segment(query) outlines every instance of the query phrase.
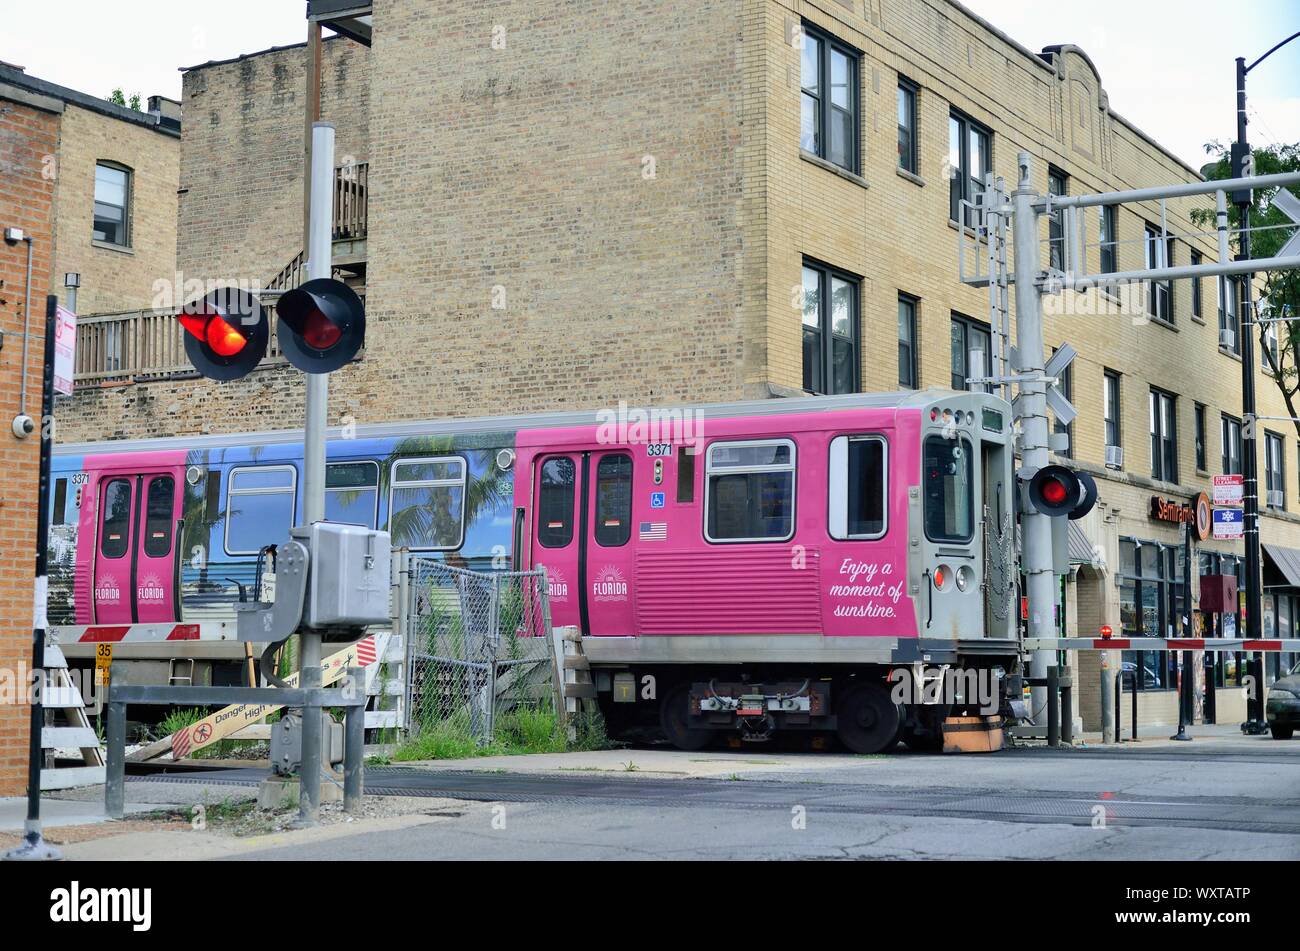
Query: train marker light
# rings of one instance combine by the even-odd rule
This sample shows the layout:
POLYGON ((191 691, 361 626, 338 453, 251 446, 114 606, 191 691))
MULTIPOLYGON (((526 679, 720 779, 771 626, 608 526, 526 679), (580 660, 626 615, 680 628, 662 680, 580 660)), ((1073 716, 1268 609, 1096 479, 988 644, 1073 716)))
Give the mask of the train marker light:
POLYGON ((328 278, 319 278, 307 282, 283 295, 276 306, 278 316, 277 337, 282 353, 293 366, 308 373, 330 373, 352 360, 363 344, 365 328, 364 307, 358 295, 343 282, 328 278))
POLYGON ((269 319, 255 297, 237 288, 225 287, 212 290, 206 297, 185 304, 177 315, 177 320, 186 331, 185 346, 187 357, 198 372, 208 378, 220 381, 230 381, 247 375, 264 358, 269 340, 269 319))

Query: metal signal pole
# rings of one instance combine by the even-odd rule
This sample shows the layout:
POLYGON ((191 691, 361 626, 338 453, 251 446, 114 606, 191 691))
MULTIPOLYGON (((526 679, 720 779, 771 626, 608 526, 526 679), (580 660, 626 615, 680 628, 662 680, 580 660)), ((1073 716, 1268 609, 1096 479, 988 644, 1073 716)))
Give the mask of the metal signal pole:
MULTIPOLYGON (((329 122, 315 122, 312 127, 310 204, 307 271, 308 279, 329 278, 332 274, 333 163, 336 128, 329 122)), ((329 375, 325 373, 307 373, 306 378, 306 400, 304 434, 304 483, 302 527, 324 519, 325 436, 328 408, 329 375)), ((321 768, 321 710, 303 709, 299 812, 298 825, 315 825, 319 818, 321 768)), ((321 687, 322 636, 304 625, 299 631, 300 645, 299 686, 308 689, 321 687)))
MULTIPOLYGON (((1019 178, 1012 196, 1018 365, 1014 369, 1021 378, 1018 401, 1022 433, 1022 466, 1031 474, 1049 465, 1050 428, 1047 411, 1041 290, 1039 286, 1040 256, 1037 202, 1040 197, 1031 186, 1031 156, 1025 151, 1018 155, 1019 178)), ((1031 508, 1022 515, 1023 569, 1027 579, 1028 633, 1029 638, 1055 638, 1056 577, 1054 573, 1051 517, 1031 508)), ((1030 678, 1046 678, 1048 666, 1054 662, 1054 651, 1035 650, 1031 657, 1030 678)), ((1031 715, 1036 721, 1048 702, 1045 687, 1033 687, 1031 694, 1031 715)))

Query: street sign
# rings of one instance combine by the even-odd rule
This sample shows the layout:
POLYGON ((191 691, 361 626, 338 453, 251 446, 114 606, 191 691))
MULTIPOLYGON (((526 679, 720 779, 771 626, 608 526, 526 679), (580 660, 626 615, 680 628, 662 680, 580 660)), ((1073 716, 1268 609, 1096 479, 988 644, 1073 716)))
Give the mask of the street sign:
POLYGON ((1213 514, 1213 538, 1218 539, 1239 539, 1244 537, 1244 512, 1236 509, 1216 509, 1213 514))
POLYGON ((1243 504, 1244 492, 1244 475, 1238 474, 1234 475, 1222 475, 1213 477, 1213 503, 1217 506, 1229 506, 1238 507, 1243 504))
MULTIPOLYGON (((1300 201, 1287 188, 1279 188, 1272 201, 1273 206, 1291 219, 1296 225, 1300 226, 1300 201)), ((1300 229, 1287 242, 1277 253, 1276 257, 1300 256, 1300 229)))
POLYGON ((56 319, 54 353, 54 392, 64 395, 71 395, 73 391, 76 338, 76 314, 60 305, 56 309, 56 319))

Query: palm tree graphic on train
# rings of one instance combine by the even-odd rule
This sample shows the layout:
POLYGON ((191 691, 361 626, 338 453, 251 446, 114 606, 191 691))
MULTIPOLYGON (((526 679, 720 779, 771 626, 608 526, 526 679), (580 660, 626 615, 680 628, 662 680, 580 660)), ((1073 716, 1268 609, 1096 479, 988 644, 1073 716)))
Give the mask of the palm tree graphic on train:
MULTIPOLYGON (((413 436, 400 440, 384 462, 381 472, 385 494, 396 464, 399 485, 394 493, 387 526, 393 546, 422 549, 458 546, 457 541, 467 537, 476 521, 484 516, 491 518, 503 506, 511 503, 513 492, 512 479, 496 467, 494 448, 457 449, 453 438, 440 436, 413 436), (463 458, 468 468, 464 485, 444 485, 403 488, 401 482, 442 479, 457 475, 448 466, 425 461, 431 457, 454 457, 463 458)), ((440 552, 443 560, 456 567, 470 567, 470 562, 459 549, 440 552)))

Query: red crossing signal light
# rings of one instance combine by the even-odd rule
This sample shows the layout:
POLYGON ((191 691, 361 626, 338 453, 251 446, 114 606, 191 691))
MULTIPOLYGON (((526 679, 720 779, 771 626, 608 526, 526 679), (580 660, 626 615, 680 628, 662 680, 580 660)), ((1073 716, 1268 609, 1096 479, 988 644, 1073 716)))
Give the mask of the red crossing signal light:
POLYGON ((187 303, 176 316, 185 331, 185 346, 187 357, 198 372, 209 379, 228 381, 246 376, 264 358, 269 340, 269 318, 255 297, 237 288, 217 288, 203 298, 187 303))
POLYGON ((357 294, 343 282, 326 277, 309 281, 283 295, 276 306, 278 317, 277 336, 281 351, 292 365, 307 373, 330 373, 350 361, 364 344, 365 319, 363 303, 357 294))

